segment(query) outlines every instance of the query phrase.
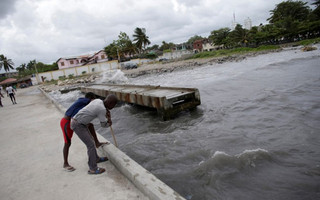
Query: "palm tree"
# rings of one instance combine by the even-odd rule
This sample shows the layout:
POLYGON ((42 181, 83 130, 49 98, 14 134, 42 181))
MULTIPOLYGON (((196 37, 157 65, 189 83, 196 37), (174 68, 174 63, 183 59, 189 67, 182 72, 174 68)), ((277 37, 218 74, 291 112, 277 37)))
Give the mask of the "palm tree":
POLYGON ((145 49, 146 46, 152 43, 149 41, 149 37, 145 35, 146 30, 143 28, 138 28, 138 26, 135 30, 133 35, 134 39, 133 41, 137 42, 135 43, 137 47, 140 51, 141 54, 142 52, 142 46, 145 49))
POLYGON ((9 69, 14 69, 13 64, 14 66, 14 64, 11 59, 7 59, 2 53, 0 56, 0 70, 1 70, 3 66, 5 71, 6 71, 6 72, 11 70, 9 69))

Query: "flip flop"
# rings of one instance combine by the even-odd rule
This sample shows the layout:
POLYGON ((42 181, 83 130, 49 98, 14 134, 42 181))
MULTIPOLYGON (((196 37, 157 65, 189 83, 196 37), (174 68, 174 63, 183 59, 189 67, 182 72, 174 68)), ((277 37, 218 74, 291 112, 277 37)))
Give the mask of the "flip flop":
POLYGON ((98 161, 96 162, 99 163, 104 162, 110 160, 106 157, 100 157, 98 161))
POLYGON ((65 171, 70 172, 74 171, 76 169, 74 167, 70 166, 66 167, 64 167, 65 171))
POLYGON ((97 148, 101 147, 105 145, 109 145, 111 143, 107 142, 101 142, 99 146, 96 146, 96 148, 97 148))
POLYGON ((99 167, 94 171, 89 170, 88 173, 89 174, 100 174, 106 171, 105 170, 104 168, 99 168, 99 167))

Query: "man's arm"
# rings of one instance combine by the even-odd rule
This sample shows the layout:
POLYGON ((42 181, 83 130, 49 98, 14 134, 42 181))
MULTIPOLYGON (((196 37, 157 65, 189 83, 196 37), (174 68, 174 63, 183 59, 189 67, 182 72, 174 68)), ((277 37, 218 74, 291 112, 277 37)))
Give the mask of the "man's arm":
POLYGON ((107 127, 112 125, 111 116, 110 112, 108 109, 104 115, 104 113, 100 113, 103 115, 99 117, 101 126, 102 127, 106 128, 107 127))

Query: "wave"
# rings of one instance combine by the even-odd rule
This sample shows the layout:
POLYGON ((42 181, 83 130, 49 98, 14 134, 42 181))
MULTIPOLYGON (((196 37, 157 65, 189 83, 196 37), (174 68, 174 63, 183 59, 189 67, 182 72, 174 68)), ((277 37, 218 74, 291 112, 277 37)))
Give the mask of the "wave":
POLYGON ((198 166, 197 170, 205 172, 218 170, 218 171, 226 169, 228 170, 232 169, 236 170, 240 170, 257 167, 258 164, 265 162, 269 162, 273 159, 272 158, 269 152, 266 150, 259 148, 258 149, 248 150, 246 150, 239 154, 234 155, 230 155, 224 152, 220 151, 216 151, 212 156, 212 157, 205 161, 201 161, 198 165, 198 166))
POLYGON ((112 71, 108 70, 103 72, 103 75, 101 79, 96 81, 96 83, 110 83, 115 84, 124 83, 128 83, 128 79, 125 75, 121 70, 112 71))

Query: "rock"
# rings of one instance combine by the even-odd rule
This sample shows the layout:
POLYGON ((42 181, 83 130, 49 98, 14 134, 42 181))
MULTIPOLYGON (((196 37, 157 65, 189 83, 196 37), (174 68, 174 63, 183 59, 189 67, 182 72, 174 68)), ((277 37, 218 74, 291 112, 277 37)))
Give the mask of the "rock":
POLYGON ((305 52, 306 51, 310 51, 317 50, 317 47, 310 46, 306 46, 301 49, 301 50, 305 52))

